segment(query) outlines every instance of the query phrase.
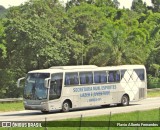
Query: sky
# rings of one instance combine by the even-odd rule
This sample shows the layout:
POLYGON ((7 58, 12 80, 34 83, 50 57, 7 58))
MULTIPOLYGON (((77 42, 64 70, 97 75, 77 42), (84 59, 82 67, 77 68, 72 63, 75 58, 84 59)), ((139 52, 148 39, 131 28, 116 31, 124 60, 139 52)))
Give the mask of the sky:
POLYGON ((5 6, 3 7, 7 8, 11 6, 16 6, 20 5, 20 4, 25 2, 29 0, 0 0, 0 5, 5 6))
MULTIPOLYGON (((130 8, 132 4, 132 0, 118 0, 120 3, 120 8, 126 7, 124 8, 130 8)), ((151 3, 151 0, 144 0, 142 1, 147 2, 145 3, 149 6, 153 5, 151 3)))
MULTIPOLYGON (((29 0, 0 0, 0 5, 2 5, 6 8, 13 6, 16 6, 20 5, 20 4, 25 2, 29 0)), ((132 0, 118 0, 120 3, 120 8, 126 7, 124 8, 130 8, 132 3, 132 0)), ((148 4, 146 5, 151 5, 151 0, 142 0, 148 4)), ((63 1, 68 1, 66 0, 60 0, 63 1)))

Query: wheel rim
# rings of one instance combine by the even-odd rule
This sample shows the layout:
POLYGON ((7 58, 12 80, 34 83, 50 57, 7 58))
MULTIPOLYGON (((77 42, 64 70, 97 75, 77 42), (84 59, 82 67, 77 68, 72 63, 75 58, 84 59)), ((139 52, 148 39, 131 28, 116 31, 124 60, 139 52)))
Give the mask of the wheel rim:
POLYGON ((68 110, 68 103, 64 103, 64 110, 68 110))
POLYGON ((124 97, 123 95, 122 104, 127 105, 128 103, 128 99, 125 95, 124 97))
POLYGON ((63 111, 68 111, 69 109, 69 104, 67 102, 63 104, 63 111))

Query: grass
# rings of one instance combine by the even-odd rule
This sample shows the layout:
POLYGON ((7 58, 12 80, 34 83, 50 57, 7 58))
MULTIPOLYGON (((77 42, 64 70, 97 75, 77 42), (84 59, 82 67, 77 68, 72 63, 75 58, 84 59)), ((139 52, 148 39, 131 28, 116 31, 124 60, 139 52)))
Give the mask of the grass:
MULTIPOLYGON (((114 121, 118 123, 120 121, 160 121, 160 109, 156 109, 152 110, 142 111, 137 111, 129 113, 114 114, 110 116, 110 115, 97 116, 93 117, 77 118, 73 119, 63 120, 64 121, 62 122, 67 121, 75 123, 73 122, 75 121, 80 123, 80 120, 85 121, 90 121, 92 123, 91 121, 97 121, 97 126, 103 121, 109 121, 110 118, 112 122, 113 121, 114 121)), ((86 122, 82 122, 81 127, 47 127, 47 130, 80 130, 108 130, 108 127, 83 127, 83 123, 85 123, 86 122)), ((159 130, 159 127, 110 127, 109 130, 159 130)), ((5 128, 0 128, 0 130, 30 130, 31 128, 9 128, 11 129, 5 128)), ((34 130, 45 130, 45 127, 41 127, 43 128, 33 128, 31 129, 34 130)), ((54 121, 50 123, 55 123, 54 121)), ((49 124, 49 122, 46 123, 49 124)))
POLYGON ((15 102, 13 103, 0 103, 0 112, 14 111, 24 110, 23 103, 24 102, 15 102))
POLYGON ((147 96, 148 97, 160 97, 160 90, 155 90, 157 91, 148 91, 147 96))
MULTIPOLYGON (((135 121, 139 120, 140 121, 160 121, 160 111, 157 109, 153 110, 145 111, 139 111, 128 113, 116 114, 112 115, 111 120, 112 121, 135 121)), ((73 127, 47 127, 47 130, 82 130, 134 130, 158 130, 160 129, 160 125, 159 127, 111 127, 108 129, 108 127, 73 127)), ((13 111, 15 111, 24 110, 23 103, 24 102, 17 102, 13 103, 0 103, 0 112, 13 111)), ((82 121, 94 121, 100 122, 104 121, 108 121, 110 117, 109 115, 102 115, 104 116, 89 117, 83 118, 82 121)), ((156 90, 158 91, 149 91, 147 95, 147 97, 160 97, 160 91, 156 90)), ((30 130, 31 128, 4 128, 0 127, 0 130, 30 130)), ((82 119, 79 118, 75 118, 77 119, 73 119, 63 120, 66 121, 74 121, 78 122, 82 119)), ((34 130, 46 130, 43 126, 42 128, 33 128, 31 129, 34 130)), ((83 122, 82 122, 82 126, 83 126, 83 122)))

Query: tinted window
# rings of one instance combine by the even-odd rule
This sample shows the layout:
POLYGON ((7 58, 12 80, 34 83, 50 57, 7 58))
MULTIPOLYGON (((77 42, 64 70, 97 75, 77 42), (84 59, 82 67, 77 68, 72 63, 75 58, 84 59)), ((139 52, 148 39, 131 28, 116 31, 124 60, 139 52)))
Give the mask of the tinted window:
POLYGON ((120 80, 120 75, 119 71, 109 71, 108 74, 108 82, 119 82, 120 80))
POLYGON ((136 69, 134 70, 138 76, 140 80, 144 80, 144 69, 136 69))
POLYGON ((62 87, 63 75, 62 73, 58 73, 56 74, 52 74, 51 76, 51 80, 49 94, 49 99, 51 100, 60 98, 61 94, 62 87))
POLYGON ((65 76, 65 85, 78 85, 79 84, 78 73, 76 72, 72 72, 74 73, 66 73, 65 76))
POLYGON ((80 79, 80 84, 92 84, 93 82, 93 76, 92 72, 81 72, 79 73, 80 79))
POLYGON ((126 71, 127 70, 121 70, 121 80, 123 78, 126 71))
POLYGON ((107 76, 105 71, 96 71, 98 72, 94 72, 94 82, 97 83, 103 83, 107 82, 107 76))

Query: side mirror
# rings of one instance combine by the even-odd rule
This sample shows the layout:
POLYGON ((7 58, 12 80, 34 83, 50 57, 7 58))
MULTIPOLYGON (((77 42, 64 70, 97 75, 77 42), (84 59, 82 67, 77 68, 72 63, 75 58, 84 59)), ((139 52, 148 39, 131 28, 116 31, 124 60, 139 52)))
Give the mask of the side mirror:
POLYGON ((44 85, 46 88, 50 88, 50 78, 46 78, 44 81, 44 85))
POLYGON ((24 77, 20 78, 17 80, 17 86, 19 89, 20 85, 20 81, 26 78, 24 77))

